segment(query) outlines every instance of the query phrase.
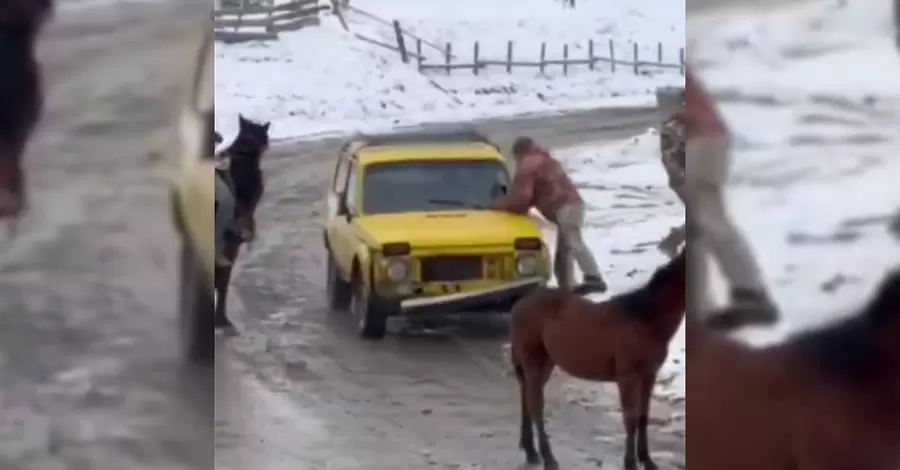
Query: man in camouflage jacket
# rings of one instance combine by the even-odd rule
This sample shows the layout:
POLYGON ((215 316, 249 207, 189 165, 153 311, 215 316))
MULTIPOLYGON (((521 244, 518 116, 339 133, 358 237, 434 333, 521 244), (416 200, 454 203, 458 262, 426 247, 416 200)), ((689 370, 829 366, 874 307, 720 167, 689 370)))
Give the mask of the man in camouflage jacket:
MULTIPOLYGON (((683 110, 674 114, 664 121, 660 129, 660 150, 661 160, 668 177, 670 187, 685 204, 685 198, 683 188, 685 181, 685 154, 686 120, 683 110)), ((658 245, 659 249, 671 257, 674 257, 678 247, 685 241, 686 235, 685 225, 683 224, 679 227, 674 228, 658 245)), ((683 94, 680 100, 683 107, 683 94)))
MULTIPOLYGON (((233 222, 235 207, 235 200, 233 194, 232 185, 227 167, 228 163, 227 157, 216 155, 215 183, 215 233, 216 263, 221 266, 229 266, 231 263, 223 253, 225 242, 226 233, 233 222)), ((214 147, 222 142, 223 138, 218 132, 214 132, 214 147)))
MULTIPOLYGON (((778 313, 768 294, 760 268, 745 238, 733 222, 725 207, 724 187, 727 182, 731 155, 730 150, 730 135, 709 96, 688 70, 686 74, 685 119, 685 153, 683 198, 686 202, 688 218, 691 229, 690 239, 698 257, 702 260, 708 253, 717 262, 731 289, 731 312, 737 312, 744 324, 767 325, 777 321, 778 313)), ((715 316, 707 320, 707 325, 728 328, 725 324, 717 325, 715 316)))

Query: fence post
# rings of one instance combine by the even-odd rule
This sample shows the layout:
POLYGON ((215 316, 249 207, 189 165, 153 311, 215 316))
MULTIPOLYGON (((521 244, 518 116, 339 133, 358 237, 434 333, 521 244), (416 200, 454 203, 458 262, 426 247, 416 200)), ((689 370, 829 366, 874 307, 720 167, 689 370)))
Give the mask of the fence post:
POLYGON ((540 60, 539 69, 541 74, 543 75, 545 71, 546 49, 546 43, 542 41, 540 52, 540 60))
POLYGON ((681 47, 680 52, 680 71, 683 76, 685 73, 685 49, 681 47))
POLYGON ((422 39, 417 37, 416 42, 417 65, 417 70, 421 72, 424 58, 422 52, 422 39))
POLYGON ((513 41, 508 39, 507 46, 507 60, 506 69, 508 74, 511 74, 512 65, 513 57, 513 41))
POLYGON ((658 45, 657 49, 658 55, 658 62, 663 65, 663 46, 661 42, 659 42, 658 45))
POLYGON ((406 64, 409 60, 408 52, 405 45, 405 41, 400 24, 398 20, 393 20, 393 26, 402 62, 406 64))
POLYGON ((450 42, 449 41, 446 45, 446 49, 445 53, 446 63, 445 61, 446 67, 446 71, 447 75, 451 75, 451 69, 450 65, 451 65, 452 46, 450 42))
POLYGON ((331 0, 332 4, 332 10, 333 14, 337 16, 342 27, 345 31, 349 31, 349 26, 346 21, 343 14, 342 8, 347 8, 341 5, 341 0, 331 0))
POLYGON ((568 72, 568 68, 569 62, 568 63, 569 55, 569 48, 567 43, 563 45, 563 71, 565 76, 567 76, 568 72))
POLYGON ((588 45, 588 62, 589 68, 592 72, 595 68, 594 57, 594 44, 593 40, 589 40, 588 45))
POLYGON ((478 75, 479 71, 479 42, 475 40, 473 48, 473 75, 478 75))
POLYGON ((634 70, 634 74, 637 75, 639 74, 639 68, 638 64, 639 58, 638 56, 639 54, 638 50, 639 48, 638 44, 635 41, 633 44, 633 58, 634 70))
POLYGON ((615 73, 616 69, 616 60, 614 43, 611 38, 608 43, 608 47, 610 56, 610 62, 611 72, 615 73))

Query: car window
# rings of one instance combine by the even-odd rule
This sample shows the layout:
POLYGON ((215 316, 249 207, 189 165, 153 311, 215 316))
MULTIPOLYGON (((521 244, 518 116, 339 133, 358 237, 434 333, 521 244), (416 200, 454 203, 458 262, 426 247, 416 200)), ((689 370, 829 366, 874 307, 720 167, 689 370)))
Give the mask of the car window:
POLYGON ((352 161, 346 165, 348 174, 346 180, 346 203, 351 212, 356 212, 357 192, 357 183, 356 172, 354 171, 355 167, 352 161))
POLYGON ((457 210, 472 208, 484 208, 495 198, 502 195, 509 183, 509 174, 503 163, 495 160, 456 160, 452 161, 418 161, 375 164, 366 167, 363 185, 364 192, 362 212, 369 214, 423 211, 457 210))

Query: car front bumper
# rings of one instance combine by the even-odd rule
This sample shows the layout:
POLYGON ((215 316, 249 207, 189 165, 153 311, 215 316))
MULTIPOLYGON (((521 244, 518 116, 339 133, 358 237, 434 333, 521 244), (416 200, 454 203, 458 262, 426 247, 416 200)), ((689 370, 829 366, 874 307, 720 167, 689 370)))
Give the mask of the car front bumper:
POLYGON ((547 281, 543 278, 537 277, 517 281, 490 289, 470 292, 463 292, 431 297, 421 297, 404 300, 400 302, 400 313, 404 315, 461 314, 468 313, 499 312, 512 303, 538 287, 544 286, 547 281))

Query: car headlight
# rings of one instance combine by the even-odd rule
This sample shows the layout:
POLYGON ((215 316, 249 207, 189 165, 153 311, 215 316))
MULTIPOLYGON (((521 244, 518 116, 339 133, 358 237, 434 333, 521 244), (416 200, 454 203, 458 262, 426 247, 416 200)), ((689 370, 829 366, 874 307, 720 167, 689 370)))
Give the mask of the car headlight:
POLYGON ((516 268, 518 276, 533 276, 538 274, 539 264, 538 258, 535 255, 528 254, 524 255, 520 255, 517 259, 516 268))
POLYGON ((409 272, 409 265, 407 260, 403 259, 389 259, 385 261, 385 269, 388 279, 393 282, 400 282, 407 279, 409 272))

